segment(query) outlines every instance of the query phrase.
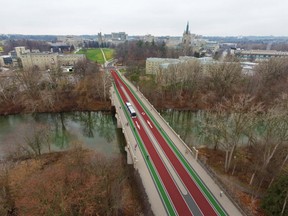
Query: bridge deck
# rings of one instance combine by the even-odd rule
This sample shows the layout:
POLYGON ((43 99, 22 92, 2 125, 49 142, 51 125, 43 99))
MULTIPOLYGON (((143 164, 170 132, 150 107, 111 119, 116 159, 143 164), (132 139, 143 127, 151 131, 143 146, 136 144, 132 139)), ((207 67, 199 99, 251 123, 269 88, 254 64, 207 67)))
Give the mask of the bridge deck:
POLYGON ((137 119, 130 119, 125 112, 125 105, 119 110, 119 101, 116 107, 118 114, 121 115, 121 121, 126 118, 124 126, 125 136, 130 144, 129 150, 133 161, 136 157, 137 161, 133 166, 138 169, 155 215, 173 214, 186 215, 190 212, 185 212, 186 204, 193 215, 242 215, 229 199, 224 195, 220 197, 220 189, 202 167, 198 163, 187 148, 187 147, 175 132, 170 127, 153 107, 135 87, 128 82, 125 78, 114 73, 114 77, 117 88, 116 91, 119 100, 125 102, 129 100, 135 106, 137 114, 137 119), (146 142, 142 148, 139 144, 142 141, 146 142), (149 152, 151 160, 145 158, 149 152), (172 201, 172 207, 165 203, 172 201), (159 189, 159 183, 165 186, 159 189), (134 143, 138 145, 133 148, 134 143), (155 167, 156 172, 152 171, 155 167), (130 127, 134 129, 129 131, 130 127), (140 135, 141 139, 136 137, 140 135), (201 180, 205 179, 205 183, 201 180), (179 201, 183 198, 184 201, 179 201))

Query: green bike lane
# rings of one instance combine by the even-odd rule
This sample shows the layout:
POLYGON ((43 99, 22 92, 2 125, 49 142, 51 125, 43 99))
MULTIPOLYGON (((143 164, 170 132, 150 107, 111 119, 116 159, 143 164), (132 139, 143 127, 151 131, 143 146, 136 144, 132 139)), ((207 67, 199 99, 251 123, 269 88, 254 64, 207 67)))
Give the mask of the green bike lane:
MULTIPOLYGON (((122 93, 121 97, 117 87, 115 87, 119 101, 121 101, 121 104, 125 113, 126 117, 129 121, 130 125, 134 130, 132 130, 137 141, 143 157, 148 167, 152 177, 157 186, 160 195, 166 208, 169 215, 192 215, 192 214, 179 191, 176 186, 161 160, 157 154, 155 150, 153 150, 153 145, 146 134, 145 138, 146 131, 143 136, 143 128, 141 133, 140 129, 136 133, 135 127, 137 119, 131 119, 125 107, 123 100, 128 101, 122 93), (148 154, 149 150, 150 159, 146 157, 148 154), (161 175, 160 174, 161 178, 159 178, 159 171, 161 175), (139 135, 139 134, 141 134, 141 139, 139 135), (144 140, 145 144, 142 144, 144 140), (156 165, 157 171, 155 168, 156 165)), ((119 88, 120 92, 122 90, 119 88)))
MULTIPOLYGON (((210 192, 207 187, 202 181, 198 175, 195 171, 190 165, 186 159, 178 149, 166 133, 155 119, 148 109, 143 103, 141 99, 138 96, 133 90, 119 74, 118 74, 121 79, 129 89, 137 100, 141 105, 143 109, 150 118, 154 124, 158 129, 158 133, 161 133, 164 138, 177 157, 181 162, 182 164, 191 176, 198 187, 202 192, 202 193, 206 198, 218 215, 228 215, 225 211, 215 198, 210 192)), ((196 197, 200 206, 205 209, 207 208, 205 201, 201 200, 200 200, 196 197)), ((187 184, 190 184, 189 179, 183 177, 183 181, 186 181, 187 184)), ((194 188, 189 191, 192 193, 194 193, 195 188, 194 188)), ((213 214, 212 210, 206 214, 213 214)))

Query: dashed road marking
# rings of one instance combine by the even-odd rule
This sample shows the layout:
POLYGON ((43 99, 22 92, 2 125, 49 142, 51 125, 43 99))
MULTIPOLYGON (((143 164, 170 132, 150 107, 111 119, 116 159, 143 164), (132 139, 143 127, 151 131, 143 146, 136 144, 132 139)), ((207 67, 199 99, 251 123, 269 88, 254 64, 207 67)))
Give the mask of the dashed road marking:
POLYGON ((140 126, 136 120, 135 122, 136 124, 139 130, 140 130, 140 126))
POLYGON ((151 129, 152 127, 153 129, 153 127, 148 119, 147 122, 151 129))

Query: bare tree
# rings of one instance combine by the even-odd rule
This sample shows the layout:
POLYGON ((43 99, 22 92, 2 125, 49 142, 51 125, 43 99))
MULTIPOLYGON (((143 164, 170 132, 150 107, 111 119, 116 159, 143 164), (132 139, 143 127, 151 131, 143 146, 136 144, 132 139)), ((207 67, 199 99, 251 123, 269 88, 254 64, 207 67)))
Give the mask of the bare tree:
POLYGON ((288 94, 287 86, 288 80, 287 81, 288 73, 288 64, 286 59, 280 58, 273 58, 268 61, 262 62, 255 68, 255 81, 254 81, 256 96, 263 100, 266 104, 273 105, 274 101, 279 97, 280 97, 282 93, 284 93, 288 94))
POLYGON ((108 98, 109 88, 111 87, 112 83, 112 81, 111 74, 105 71, 97 73, 96 78, 95 76, 95 81, 94 86, 95 90, 100 97, 100 98, 102 101, 106 101, 108 98))
POLYGON ((0 101, 4 103, 13 103, 13 105, 16 101, 15 102, 16 97, 19 93, 19 90, 15 81, 15 77, 13 76, 9 77, 3 78, 0 79, 0 101))
POLYGON ((9 183, 9 169, 11 168, 11 164, 10 164, 7 162, 0 164, 0 214, 3 215, 17 215, 17 210, 15 204, 15 199, 13 196, 12 189, 9 183))
POLYGON ((203 126, 203 130, 209 132, 204 135, 209 137, 204 138, 215 142, 214 146, 218 146, 226 152, 224 168, 227 173, 231 166, 231 162, 237 147, 243 138, 243 136, 247 136, 248 132, 252 130, 254 126, 256 117, 258 113, 263 111, 263 107, 262 104, 254 104, 254 98, 247 95, 242 95, 238 98, 234 97, 230 100, 226 99, 224 103, 218 105, 215 111, 211 111, 206 114, 212 116, 207 118, 203 126))
POLYGON ((44 147, 48 147, 49 153, 51 149, 51 148, 50 129, 45 126, 40 126, 36 128, 35 128, 32 135, 28 136, 26 136, 25 140, 27 145, 33 152, 36 156, 40 156, 44 147))
POLYGON ((210 78, 210 88, 221 98, 225 96, 230 98, 241 85, 241 81, 243 77, 241 68, 240 63, 221 63, 219 64, 211 64, 206 67, 206 69, 207 73, 210 78))
POLYGON ((257 157, 257 162, 254 166, 254 172, 251 177, 250 184, 252 184, 255 176, 258 172, 259 179, 260 178, 262 183, 265 177, 268 181, 267 175, 269 175, 271 180, 271 184, 277 174, 278 175, 287 163, 288 157, 288 121, 287 100, 281 100, 278 104, 271 108, 265 113, 263 113, 259 119, 258 128, 259 126, 258 133, 254 133, 250 138, 251 141, 255 150, 254 153, 255 157, 257 157), (258 150, 261 149, 261 151, 258 150))
POLYGON ((42 75, 40 72, 38 67, 36 66, 34 66, 31 70, 27 70, 19 71, 16 72, 16 77, 19 83, 20 87, 20 89, 24 90, 28 95, 30 97, 33 99, 37 99, 39 96, 39 84, 42 77, 42 75))

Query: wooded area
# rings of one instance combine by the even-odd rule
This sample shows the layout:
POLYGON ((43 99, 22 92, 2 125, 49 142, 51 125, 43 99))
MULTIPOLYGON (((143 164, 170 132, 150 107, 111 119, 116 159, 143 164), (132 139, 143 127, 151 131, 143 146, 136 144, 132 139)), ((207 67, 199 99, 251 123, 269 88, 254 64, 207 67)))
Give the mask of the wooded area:
POLYGON ((41 112, 51 112, 70 111, 75 110, 79 111, 84 110, 110 110, 109 99, 109 89, 111 85, 111 79, 109 75, 103 71, 100 71, 98 65, 94 63, 86 61, 80 61, 75 65, 73 73, 63 73, 60 67, 46 72, 40 72, 38 68, 34 67, 32 70, 26 71, 19 70, 9 76, 0 77, 0 101, 1 105, 0 112, 3 114, 41 112))
MULTIPOLYGON (((127 68, 126 76, 132 81, 157 109, 172 109, 201 111, 204 113, 201 122, 197 122, 201 128, 199 136, 207 146, 213 148, 218 152, 223 152, 222 164, 220 171, 228 175, 237 176, 250 187, 250 194, 253 199, 263 198, 262 205, 268 215, 287 215, 287 209, 288 151, 288 63, 285 58, 277 58, 262 62, 254 68, 254 73, 250 74, 243 73, 240 63, 235 58, 228 56, 223 62, 204 65, 200 64, 197 60, 170 66, 156 75, 146 75, 144 66, 146 57, 171 57, 176 58, 183 53, 180 49, 167 48, 164 42, 159 44, 139 41, 119 45, 116 49, 116 56, 127 68)), ((60 68, 42 73, 36 67, 29 71, 16 71, 11 77, 1 77, 0 84, 0 113, 5 114, 29 112, 50 112, 91 110, 110 110, 109 91, 111 80, 109 74, 99 70, 97 64, 86 61, 76 63, 74 75, 63 73, 60 68)), ((40 132, 39 137, 46 137, 40 132)), ((35 143, 34 139, 26 142, 35 143)), ((37 145, 35 151, 37 156, 37 145)))
MULTIPOLYGON (((224 153, 222 167, 224 173, 237 176, 250 188, 252 200, 261 198, 265 193, 262 204, 267 215, 286 215, 288 211, 287 202, 287 190, 284 186, 288 181, 288 61, 284 58, 274 58, 260 63, 254 69, 254 73, 244 74, 238 59, 228 55, 223 62, 211 63, 203 65, 197 60, 179 64, 172 64, 166 69, 161 69, 157 75, 146 75, 141 63, 146 57, 168 57, 167 47, 155 46, 157 51, 154 55, 150 54, 152 47, 139 42, 131 45, 123 46, 117 52, 119 56, 126 54, 124 59, 128 64, 126 76, 132 81, 157 109, 171 109, 201 111, 203 114, 201 122, 197 122, 201 129, 199 136, 205 145, 224 153), (281 187, 281 193, 277 195, 274 189, 278 183, 281 187), (282 208, 275 209, 276 199, 282 208), (279 183, 278 179, 282 179, 285 183, 279 183), (126 53, 122 51, 124 46, 126 49, 126 53), (274 199, 269 195, 273 193, 274 199), (145 56, 142 54, 149 52, 145 56)), ((176 50, 179 56, 182 52, 176 50)))

